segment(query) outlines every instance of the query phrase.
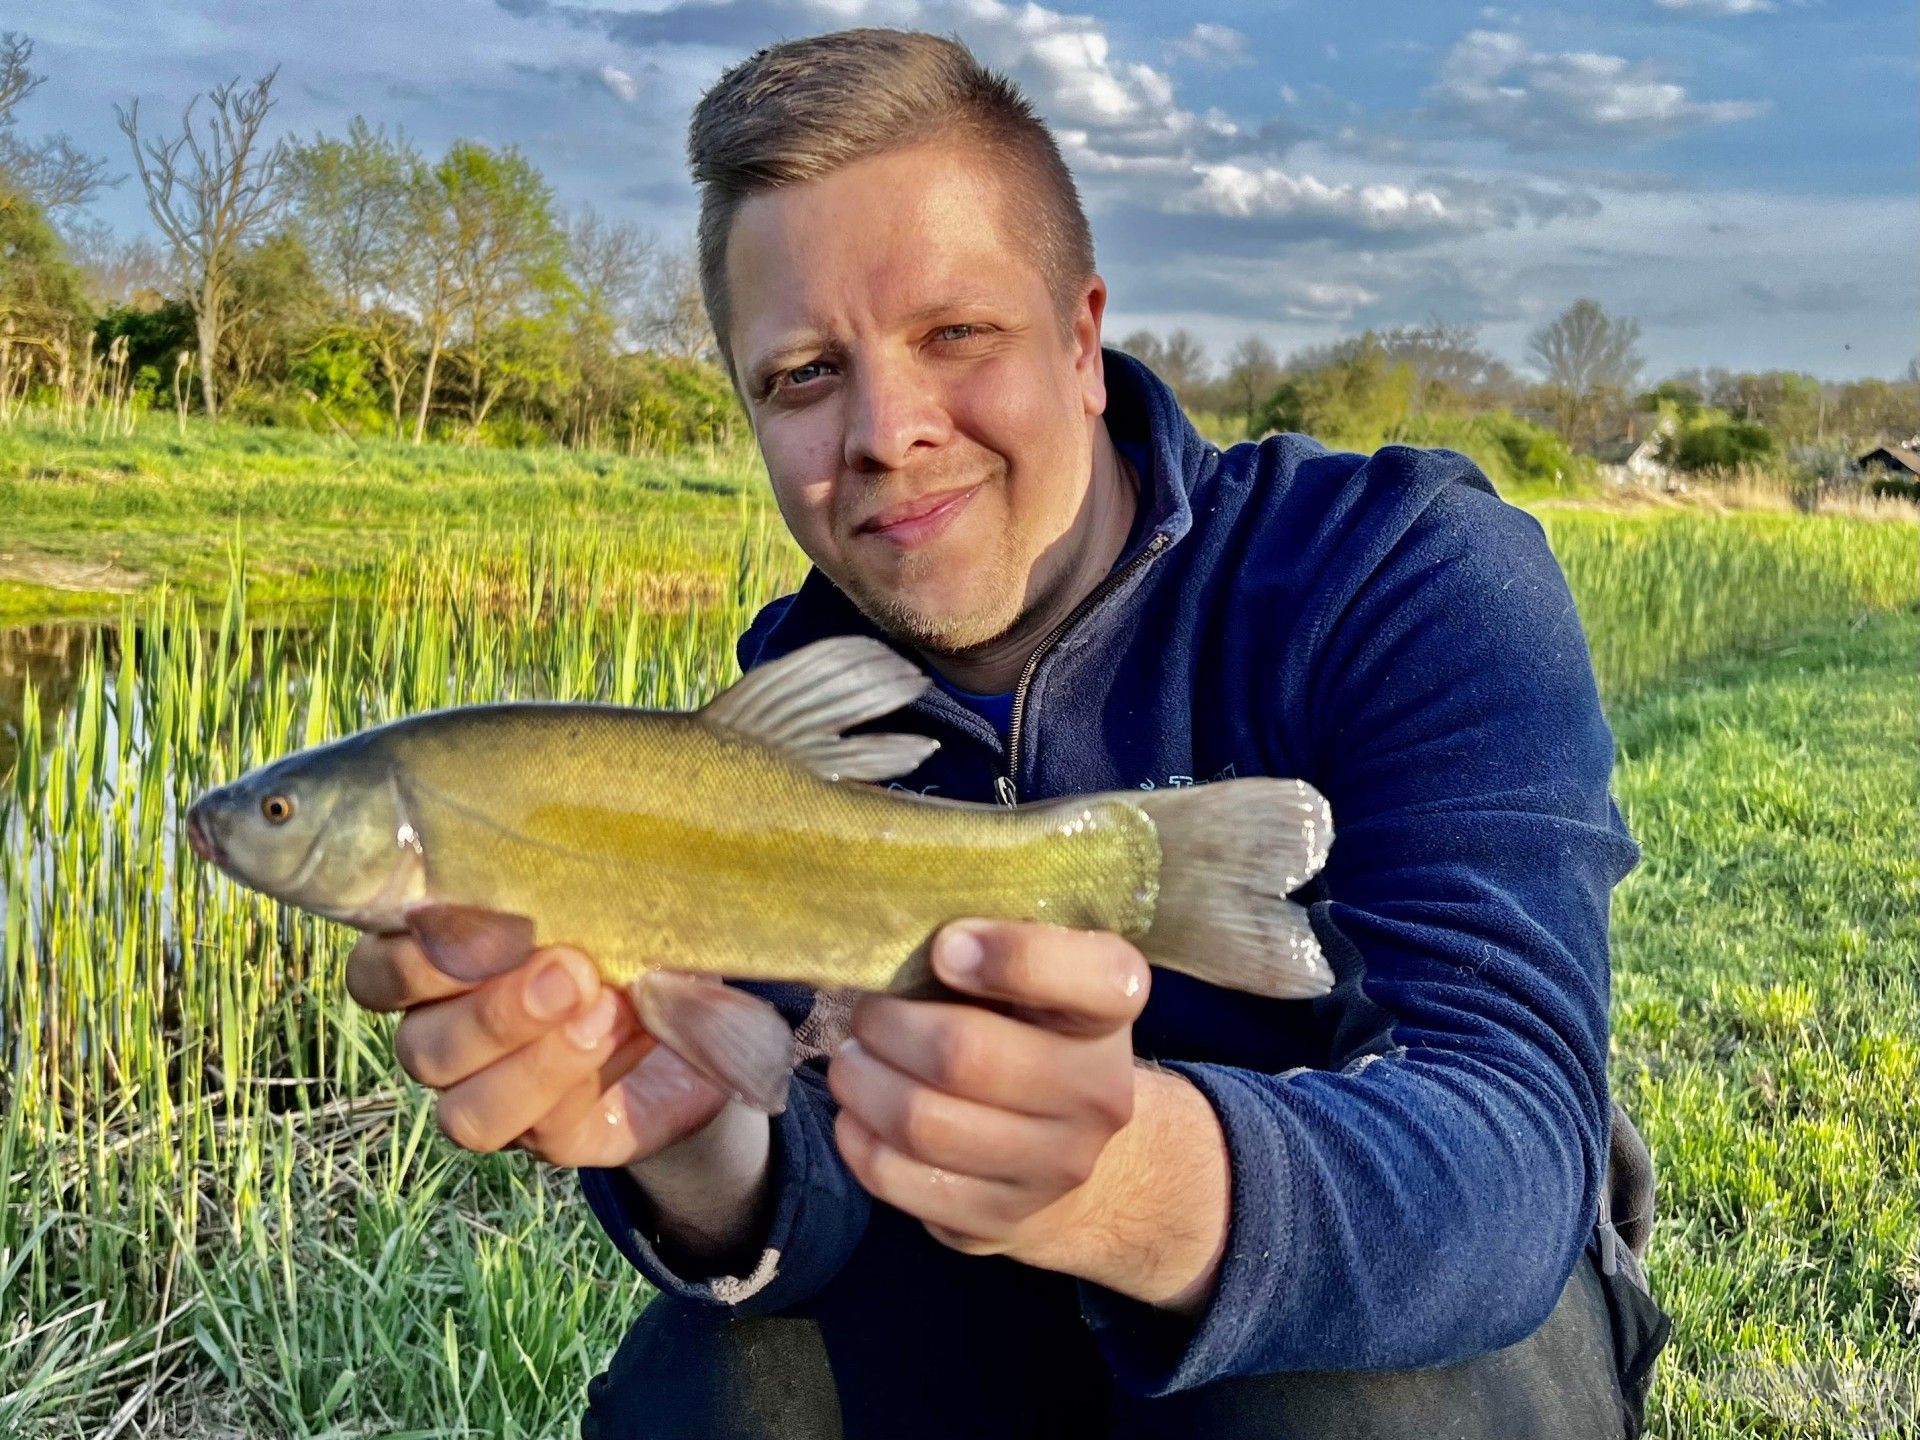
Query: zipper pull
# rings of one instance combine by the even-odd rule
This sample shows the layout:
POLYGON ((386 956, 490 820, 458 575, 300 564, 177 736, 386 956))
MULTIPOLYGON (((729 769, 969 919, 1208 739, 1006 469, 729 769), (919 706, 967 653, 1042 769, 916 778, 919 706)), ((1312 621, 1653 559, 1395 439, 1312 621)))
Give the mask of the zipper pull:
POLYGON ((996 777, 995 788, 996 797, 1001 804, 1011 807, 1017 805, 1017 793, 1011 777, 1005 774, 996 777))

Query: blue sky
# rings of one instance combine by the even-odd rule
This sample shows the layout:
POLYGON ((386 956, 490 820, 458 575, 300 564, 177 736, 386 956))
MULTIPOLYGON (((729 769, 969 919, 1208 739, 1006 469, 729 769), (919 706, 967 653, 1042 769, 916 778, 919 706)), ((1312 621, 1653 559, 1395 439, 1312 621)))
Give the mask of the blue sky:
MULTIPOLYGON (((1901 373, 1920 350, 1920 69, 1911 0, 1601 0, 1582 6, 1215 0, 1180 7, 1132 2, 1091 11, 989 0, 340 0, 311 5, 209 0, 12 0, 5 24, 31 35, 46 82, 19 114, 26 136, 59 129, 128 170, 111 103, 140 96, 144 115, 171 118, 194 91, 281 64, 275 123, 294 132, 341 131, 355 113, 402 127, 431 151, 460 136, 522 147, 547 173, 562 201, 640 220, 672 239, 691 232, 694 197, 683 164, 684 122, 699 93, 732 61, 778 37, 874 23, 953 32, 1026 88, 1058 133, 1088 199, 1115 336, 1137 325, 1190 327, 1219 355, 1247 332, 1286 350, 1377 326, 1439 318, 1476 325, 1491 348, 1519 364, 1529 330, 1583 294, 1640 320, 1650 376, 1693 365, 1802 368, 1833 377, 1901 373)), ((147 224, 132 180, 95 207, 128 234, 147 224)))

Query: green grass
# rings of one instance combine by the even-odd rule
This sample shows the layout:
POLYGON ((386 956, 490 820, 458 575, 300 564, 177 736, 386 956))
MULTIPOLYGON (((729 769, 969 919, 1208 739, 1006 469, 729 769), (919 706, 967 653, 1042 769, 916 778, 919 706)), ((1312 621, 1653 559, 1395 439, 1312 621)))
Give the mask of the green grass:
POLYGON ((1784 1436, 1892 1434, 1865 1424, 1875 1413, 1909 1416, 1904 1434, 1920 1425, 1920 1017, 1920 830, 1916 824, 1915 662, 1920 619, 1910 614, 1828 632, 1634 705, 1617 716, 1617 795, 1646 857, 1618 894, 1615 913, 1615 1089, 1654 1149, 1659 1190, 1652 1275, 1677 1327, 1656 1391, 1660 1429, 1669 1436, 1784 1436))
POLYGON ((727 566, 743 514, 771 510, 757 456, 741 447, 666 459, 550 449, 518 451, 362 439, 351 442, 297 431, 190 424, 182 438, 170 419, 147 418, 133 436, 104 438, 45 425, 0 429, 0 553, 0 615, 0 624, 64 613, 111 614, 117 603, 111 587, 88 588, 86 573, 109 561, 122 584, 143 589, 163 581, 217 605, 225 589, 230 540, 244 536, 258 605, 369 593, 395 561, 431 539, 486 549, 524 532, 577 526, 618 547, 625 562, 655 574, 713 577, 727 566))

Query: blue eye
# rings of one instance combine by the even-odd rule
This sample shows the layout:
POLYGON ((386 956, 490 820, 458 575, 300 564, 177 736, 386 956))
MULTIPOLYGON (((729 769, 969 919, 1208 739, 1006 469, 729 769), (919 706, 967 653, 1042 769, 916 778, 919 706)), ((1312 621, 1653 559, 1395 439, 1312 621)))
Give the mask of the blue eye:
POLYGON ((942 327, 938 333, 942 338, 948 338, 958 340, 970 338, 979 328, 973 325, 961 323, 942 327), (962 332, 956 336, 950 332, 962 332))
POLYGON ((822 371, 826 368, 823 362, 808 362, 808 363, 788 371, 780 378, 780 388, 791 388, 796 385, 805 385, 810 377, 806 372, 813 371, 822 371))

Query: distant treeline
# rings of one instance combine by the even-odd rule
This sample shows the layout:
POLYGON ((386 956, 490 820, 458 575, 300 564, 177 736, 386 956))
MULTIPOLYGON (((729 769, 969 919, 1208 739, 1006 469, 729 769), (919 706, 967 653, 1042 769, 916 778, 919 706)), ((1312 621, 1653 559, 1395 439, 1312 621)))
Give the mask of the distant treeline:
MULTIPOLYGON (((22 140, 14 113, 39 83, 28 39, 0 35, 0 420, 30 402, 73 413, 105 399, 127 411, 153 406, 355 434, 657 451, 742 438, 746 427, 708 331, 691 247, 588 209, 563 214, 542 174, 520 151, 458 140, 437 158, 358 117, 343 136, 267 137, 274 74, 197 95, 172 129, 150 125, 136 105, 115 108, 156 233, 127 240, 86 215, 110 168, 60 136, 22 140)), ((1690 372, 1643 389, 1638 324, 1582 299, 1531 337, 1526 360, 1542 379, 1524 379, 1482 346, 1472 328, 1433 319, 1280 356, 1251 335, 1215 366, 1192 334, 1137 331, 1118 342, 1165 377, 1207 430, 1223 441, 1292 428, 1353 448, 1396 442, 1466 448, 1502 481, 1566 485, 1590 476, 1596 449, 1662 429, 1662 460, 1681 470, 1794 465, 1827 476, 1854 452, 1920 431, 1920 378, 1826 382, 1797 372, 1690 372)))

